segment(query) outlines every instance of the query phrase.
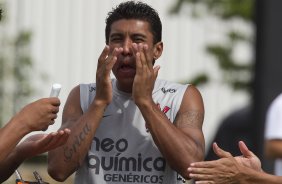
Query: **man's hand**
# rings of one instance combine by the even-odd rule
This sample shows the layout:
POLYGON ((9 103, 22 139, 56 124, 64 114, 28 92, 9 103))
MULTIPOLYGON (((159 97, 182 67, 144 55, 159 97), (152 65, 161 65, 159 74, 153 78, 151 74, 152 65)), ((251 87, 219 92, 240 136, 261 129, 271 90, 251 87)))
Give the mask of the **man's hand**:
POLYGON ((148 47, 148 45, 144 44, 139 44, 133 43, 133 49, 135 54, 136 60, 136 74, 134 79, 132 92, 133 100, 134 100, 136 104, 142 104, 147 102, 148 100, 153 101, 152 98, 152 93, 157 76, 160 68, 159 66, 153 67, 153 59, 150 55, 148 47))
POLYGON ((27 134, 28 133, 32 131, 37 131, 45 129, 47 129, 49 125, 50 125, 54 124, 56 117, 57 119, 57 114, 59 111, 60 100, 59 99, 55 97, 50 97, 52 98, 44 98, 36 101, 25 106, 14 118, 18 119, 22 126, 23 125, 26 130, 27 134))
POLYGON ((250 151, 248 149, 244 142, 240 141, 239 146, 242 156, 234 157, 228 152, 225 151, 218 147, 216 143, 213 144, 214 151, 221 159, 213 161, 208 161, 192 163, 188 169, 189 175, 192 179, 195 179, 197 184, 217 184, 236 183, 236 182, 240 183, 241 178, 240 176, 244 173, 243 168, 247 167, 252 169, 261 171, 261 164, 259 159, 250 151))
POLYGON ((108 45, 106 45, 99 58, 98 61, 96 76, 96 93, 95 100, 96 102, 100 102, 107 105, 112 101, 112 86, 110 74, 113 67, 116 62, 118 54, 122 53, 122 48, 117 48, 113 49, 112 53, 110 53, 110 50, 108 45))
POLYGON ((70 129, 63 129, 65 130, 60 130, 57 132, 53 132, 49 134, 38 134, 30 136, 17 146, 16 148, 18 155, 24 157, 24 159, 30 158, 43 153, 51 150, 61 146, 67 142, 70 133, 70 129))

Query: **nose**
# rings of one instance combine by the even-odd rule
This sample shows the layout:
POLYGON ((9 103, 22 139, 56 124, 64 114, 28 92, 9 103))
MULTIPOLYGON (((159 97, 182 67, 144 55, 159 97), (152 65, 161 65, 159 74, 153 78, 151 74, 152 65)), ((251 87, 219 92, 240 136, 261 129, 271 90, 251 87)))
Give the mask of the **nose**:
POLYGON ((126 55, 131 55, 132 53, 132 41, 128 38, 124 40, 123 47, 123 54, 126 55))

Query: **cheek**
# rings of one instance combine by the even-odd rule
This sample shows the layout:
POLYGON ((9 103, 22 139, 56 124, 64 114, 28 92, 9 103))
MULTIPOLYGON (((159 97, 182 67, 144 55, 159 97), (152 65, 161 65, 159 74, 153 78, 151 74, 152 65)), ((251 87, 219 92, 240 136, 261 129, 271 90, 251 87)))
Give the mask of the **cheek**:
POLYGON ((109 43, 110 52, 111 52, 116 48, 122 47, 121 46, 121 44, 117 43, 109 43))

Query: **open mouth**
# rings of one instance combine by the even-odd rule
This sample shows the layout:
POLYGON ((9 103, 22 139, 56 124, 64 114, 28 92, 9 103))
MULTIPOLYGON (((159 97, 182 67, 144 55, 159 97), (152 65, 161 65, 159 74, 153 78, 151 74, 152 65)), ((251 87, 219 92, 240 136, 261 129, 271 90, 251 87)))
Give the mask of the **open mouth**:
POLYGON ((118 71, 119 75, 126 77, 131 77, 135 76, 136 70, 135 66, 136 65, 123 63, 119 66, 118 71))
POLYGON ((135 72, 135 67, 131 65, 127 64, 123 64, 120 66, 120 70, 125 71, 129 71, 134 70, 135 72))
POLYGON ((136 68, 128 64, 123 64, 119 67, 122 69, 134 69, 136 68))

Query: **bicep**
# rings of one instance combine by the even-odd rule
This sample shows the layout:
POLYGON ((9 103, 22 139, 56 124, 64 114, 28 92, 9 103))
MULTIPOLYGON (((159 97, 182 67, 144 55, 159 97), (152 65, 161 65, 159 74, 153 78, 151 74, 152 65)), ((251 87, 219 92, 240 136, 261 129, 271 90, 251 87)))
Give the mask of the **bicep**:
POLYGON ((179 128, 184 128, 188 127, 202 129, 203 122, 204 118, 204 106, 202 98, 200 92, 193 86, 189 86, 186 90, 179 110, 175 119, 175 125, 179 128))
POLYGON ((199 147, 204 150, 204 138, 202 130, 202 127, 204 119, 204 106, 202 98, 200 93, 195 87, 191 86, 189 86, 186 90, 181 105, 174 122, 175 126, 180 130, 188 137, 199 147))
POLYGON ((71 91, 68 97, 65 105, 63 110, 62 123, 62 127, 60 128, 67 128, 71 126, 73 122, 75 122, 82 116, 83 112, 80 105, 80 88, 78 84, 72 91, 71 91))

